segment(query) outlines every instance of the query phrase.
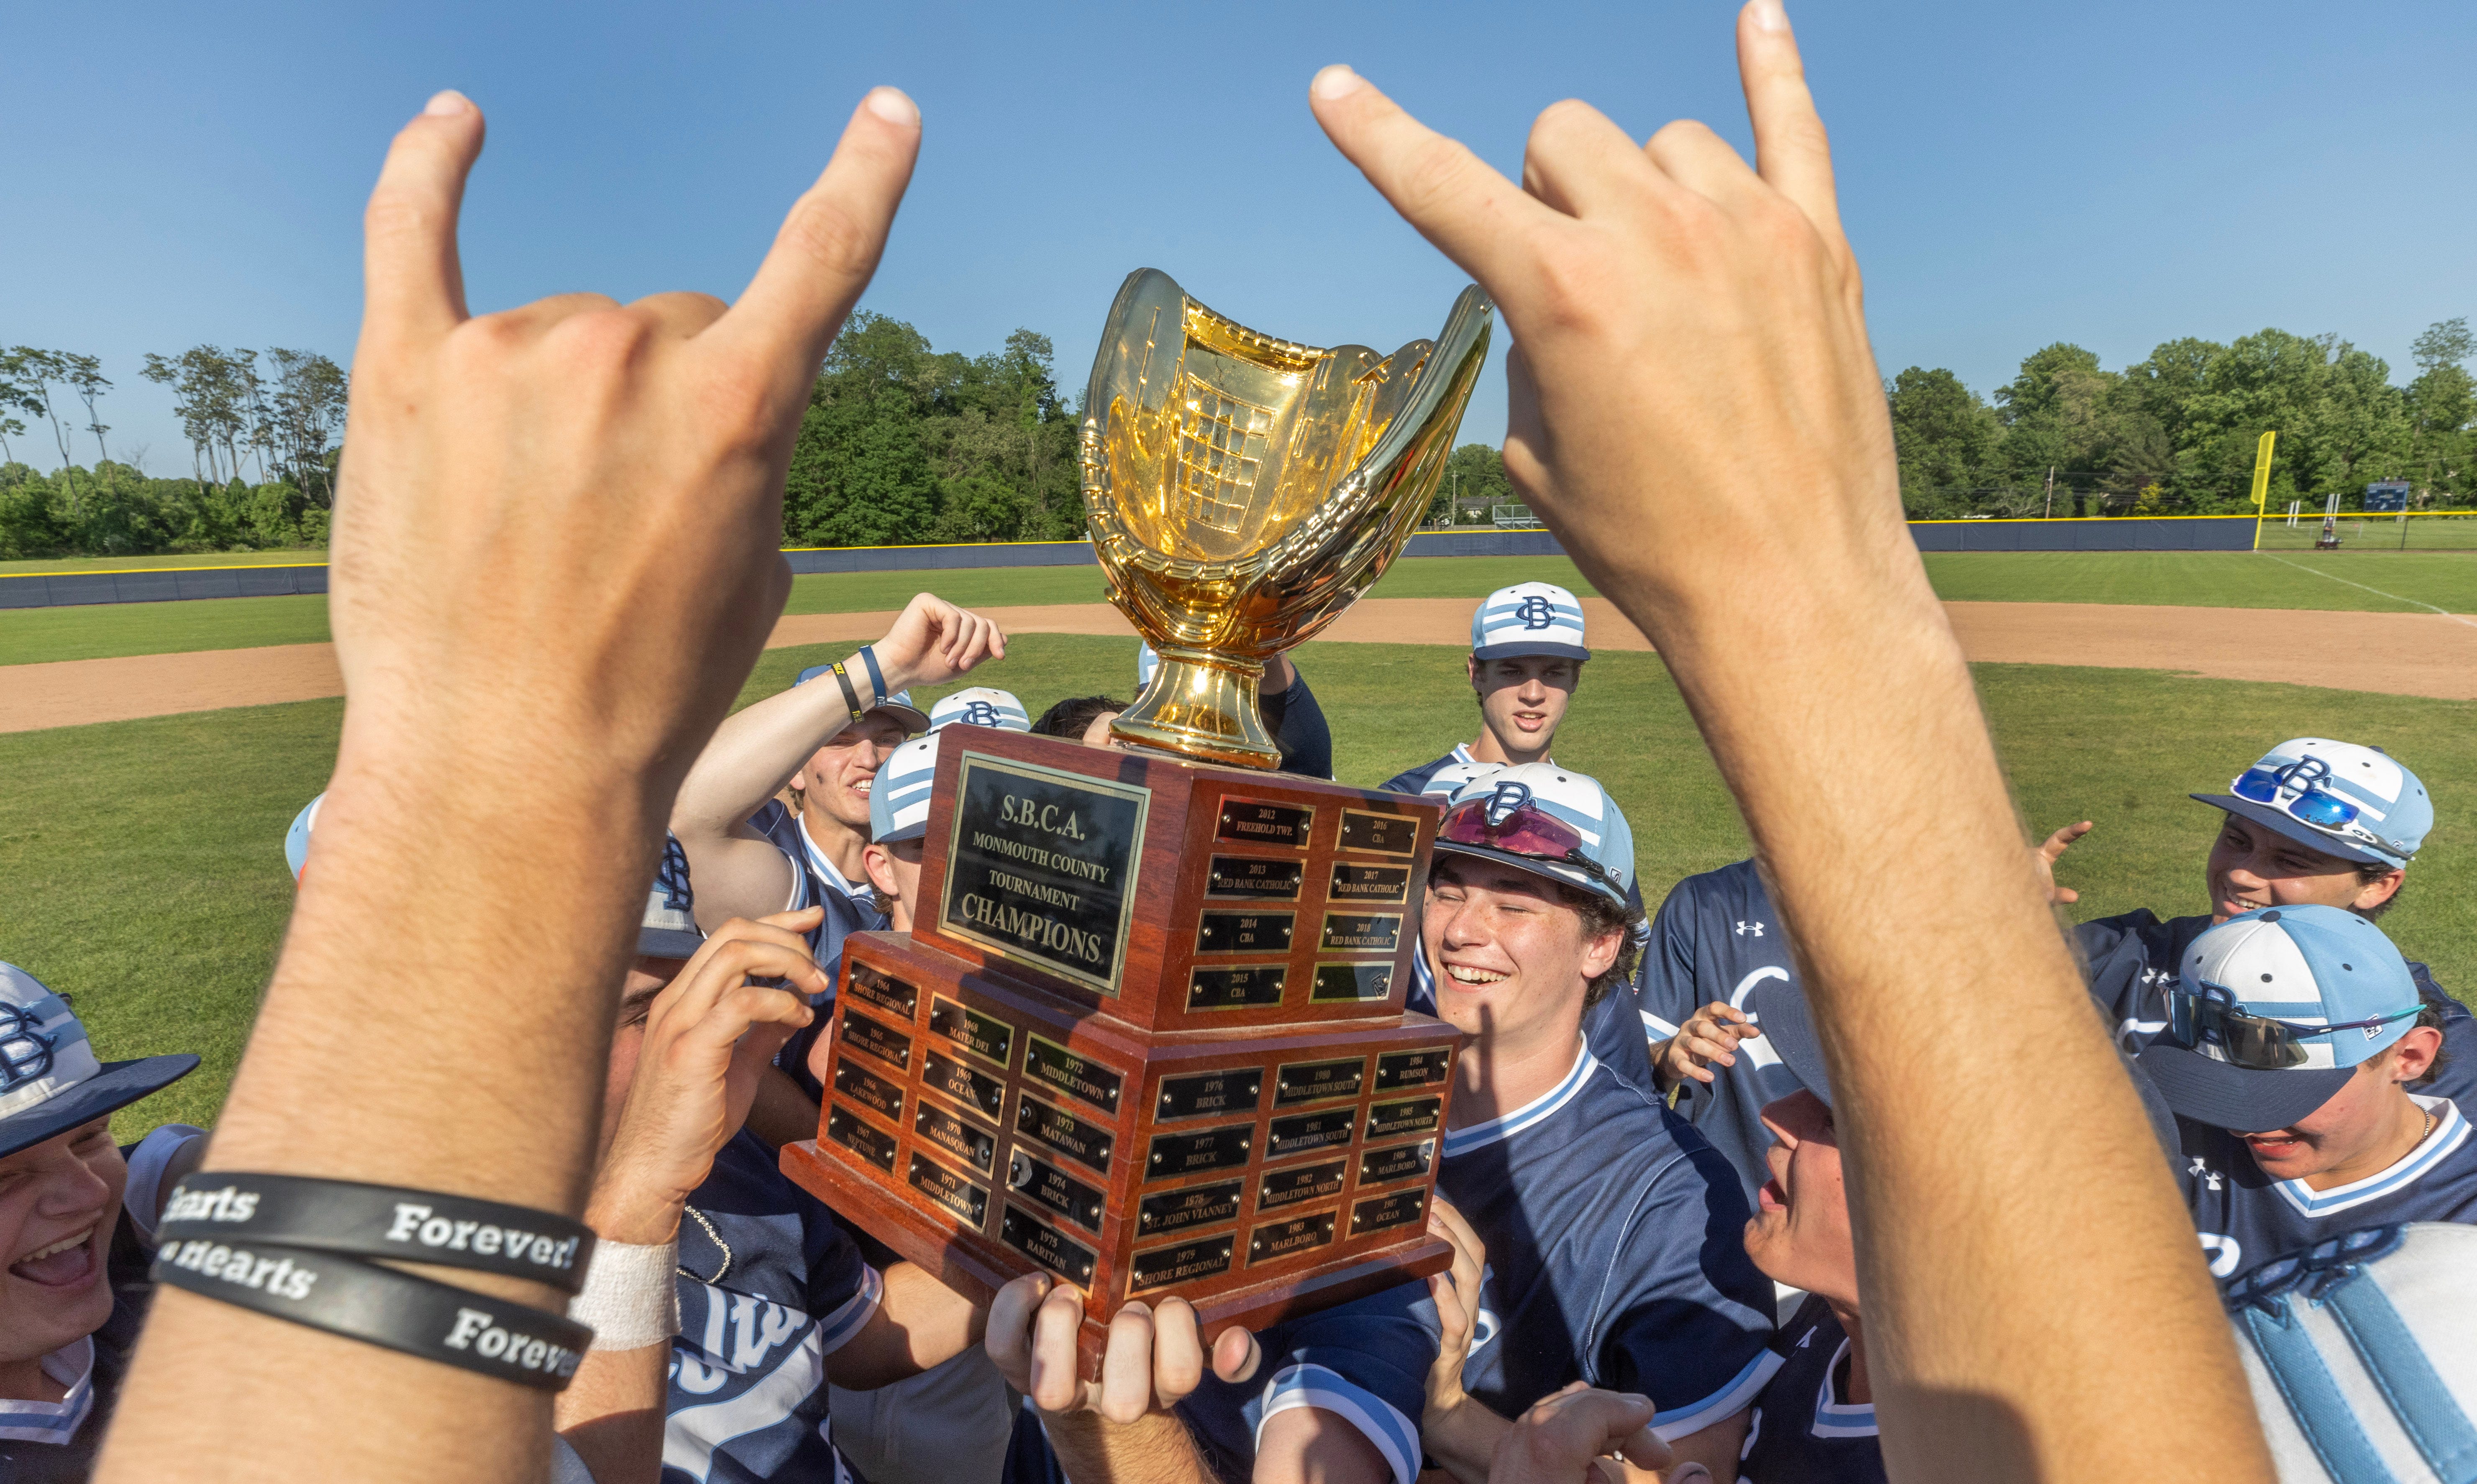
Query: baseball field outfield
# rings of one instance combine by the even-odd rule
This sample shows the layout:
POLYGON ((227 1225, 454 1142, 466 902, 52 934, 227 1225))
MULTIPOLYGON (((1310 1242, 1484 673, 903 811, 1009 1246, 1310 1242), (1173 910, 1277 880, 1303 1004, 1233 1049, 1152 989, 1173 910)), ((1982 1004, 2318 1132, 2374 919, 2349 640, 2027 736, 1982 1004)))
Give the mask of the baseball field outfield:
MULTIPOLYGON (((2298 734, 2337 735, 2385 746, 2420 773, 2434 794, 2439 823, 2386 928, 2456 992, 2477 987, 2477 695, 2452 681, 2477 626, 2446 615, 2477 613, 2477 556, 2410 555, 2060 554, 1930 556, 1929 569, 1973 655, 2017 652, 1977 633, 1989 616, 2027 615, 2058 662, 1976 664, 1981 695, 2029 827, 2096 820, 2060 874, 2083 893, 2075 919, 2148 906, 2166 916, 2203 909, 2202 859, 2219 816, 2184 795, 2217 788, 2270 743, 2298 734), (2161 658, 2214 643, 2260 652, 2243 667, 2161 658), (2107 606, 2087 630, 2056 605, 2107 606)), ((0 954, 72 996, 106 1057, 196 1051, 206 1067, 115 1120, 123 1139, 165 1120, 211 1123, 236 1062, 292 898, 281 837, 331 768, 341 702, 317 699, 0 732, 0 860, 13 901, 0 919, 0 954)), ((1402 562, 1378 590, 1355 642, 1313 642, 1296 655, 1332 721, 1340 779, 1366 785, 1467 737, 1476 724, 1456 647, 1470 599, 1523 577, 1580 582, 1562 559, 1442 558, 1402 562), (1418 628, 1380 643, 1385 624, 1418 628)), ((1644 894, 1655 903, 1678 878, 1737 859, 1746 843, 1730 801, 1656 655, 1602 645, 1573 703, 1559 758, 1606 781, 1634 823, 1644 894)), ((0 612, 0 727, 36 685, 127 683, 129 656, 184 654, 183 665, 219 664, 213 652, 323 643, 323 600, 313 596, 0 612)), ((800 578, 790 613, 866 615, 893 608, 924 583, 965 605, 1086 614, 1101 593, 1096 571, 1076 567, 800 578)), ((1006 660, 972 679, 1016 691, 1036 711, 1063 695, 1130 690, 1133 654, 1126 639, 1086 624, 1086 631, 1020 633, 1006 660)), ((741 700, 772 694, 804 666, 849 652, 850 642, 794 642, 836 622, 813 617, 779 629, 741 700)), ((1905 870, 1905 842, 1938 822, 1886 819, 1875 872, 1905 870)), ((1865 737, 1850 737, 1843 767, 1814 787, 1864 791, 1873 766, 1865 737)), ((406 903, 408 912, 455 912, 448 903, 406 903)), ((438 1035, 488 1034, 488 1027, 438 1026, 438 1035)), ((2004 993, 2001 966, 1991 967, 1987 992, 2004 993)))

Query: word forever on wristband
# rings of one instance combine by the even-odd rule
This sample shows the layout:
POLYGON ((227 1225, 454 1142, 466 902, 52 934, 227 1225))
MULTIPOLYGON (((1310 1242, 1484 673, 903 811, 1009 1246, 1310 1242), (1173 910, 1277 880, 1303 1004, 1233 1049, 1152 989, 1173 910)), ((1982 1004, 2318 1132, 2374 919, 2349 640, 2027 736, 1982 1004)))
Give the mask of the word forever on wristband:
POLYGON ((198 1238, 164 1242, 152 1271, 157 1281, 266 1315, 536 1389, 563 1390, 593 1337, 591 1330, 566 1317, 485 1296, 344 1255, 256 1242, 245 1244, 198 1238))
POLYGON ((676 1280, 677 1244, 625 1244, 603 1241, 595 1248, 583 1290, 567 1306, 568 1317, 593 1329, 593 1348, 606 1350, 631 1350, 669 1340, 679 1332, 679 1309, 676 1280))
POLYGON ((192 1175, 173 1189, 157 1230, 163 1245, 197 1240, 227 1244, 244 1242, 425 1263, 535 1279, 570 1293, 579 1290, 595 1241, 588 1227, 563 1216, 488 1200, 370 1184, 263 1174, 217 1172, 192 1175))

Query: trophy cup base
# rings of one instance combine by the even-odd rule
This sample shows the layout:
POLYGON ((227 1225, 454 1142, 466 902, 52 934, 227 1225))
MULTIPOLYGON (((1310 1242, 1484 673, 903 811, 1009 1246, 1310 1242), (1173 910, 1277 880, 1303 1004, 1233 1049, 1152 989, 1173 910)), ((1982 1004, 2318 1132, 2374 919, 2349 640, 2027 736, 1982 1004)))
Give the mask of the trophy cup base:
POLYGON ((1264 664, 1210 652, 1164 645, 1159 648, 1160 669, 1133 705, 1112 724, 1112 737, 1136 746, 1189 759, 1261 771, 1278 771, 1281 761, 1279 748, 1263 724, 1257 699, 1264 664))

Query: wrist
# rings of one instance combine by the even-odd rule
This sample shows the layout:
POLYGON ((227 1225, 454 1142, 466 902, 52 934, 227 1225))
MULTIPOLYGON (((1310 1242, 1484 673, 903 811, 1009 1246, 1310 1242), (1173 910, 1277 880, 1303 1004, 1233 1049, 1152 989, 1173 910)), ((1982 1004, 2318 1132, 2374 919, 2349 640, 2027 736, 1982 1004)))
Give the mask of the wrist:
POLYGON ((597 1184, 584 1214, 587 1223, 602 1240, 634 1245, 656 1245, 675 1242, 685 1212, 686 1199, 677 1193, 618 1184, 597 1184))

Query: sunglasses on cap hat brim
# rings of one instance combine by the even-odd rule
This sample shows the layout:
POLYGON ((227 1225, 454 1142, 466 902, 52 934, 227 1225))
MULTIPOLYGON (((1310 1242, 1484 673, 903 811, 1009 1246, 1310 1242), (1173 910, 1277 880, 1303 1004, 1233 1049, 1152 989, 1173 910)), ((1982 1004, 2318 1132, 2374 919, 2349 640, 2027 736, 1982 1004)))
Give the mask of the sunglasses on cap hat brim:
POLYGON ((1624 904, 1625 888, 1614 873, 1589 856, 1581 830, 1533 804, 1523 804, 1496 817, 1491 798, 1479 798, 1449 807, 1439 828, 1435 849, 1487 858, 1499 858, 1567 884, 1597 893, 1624 904))

